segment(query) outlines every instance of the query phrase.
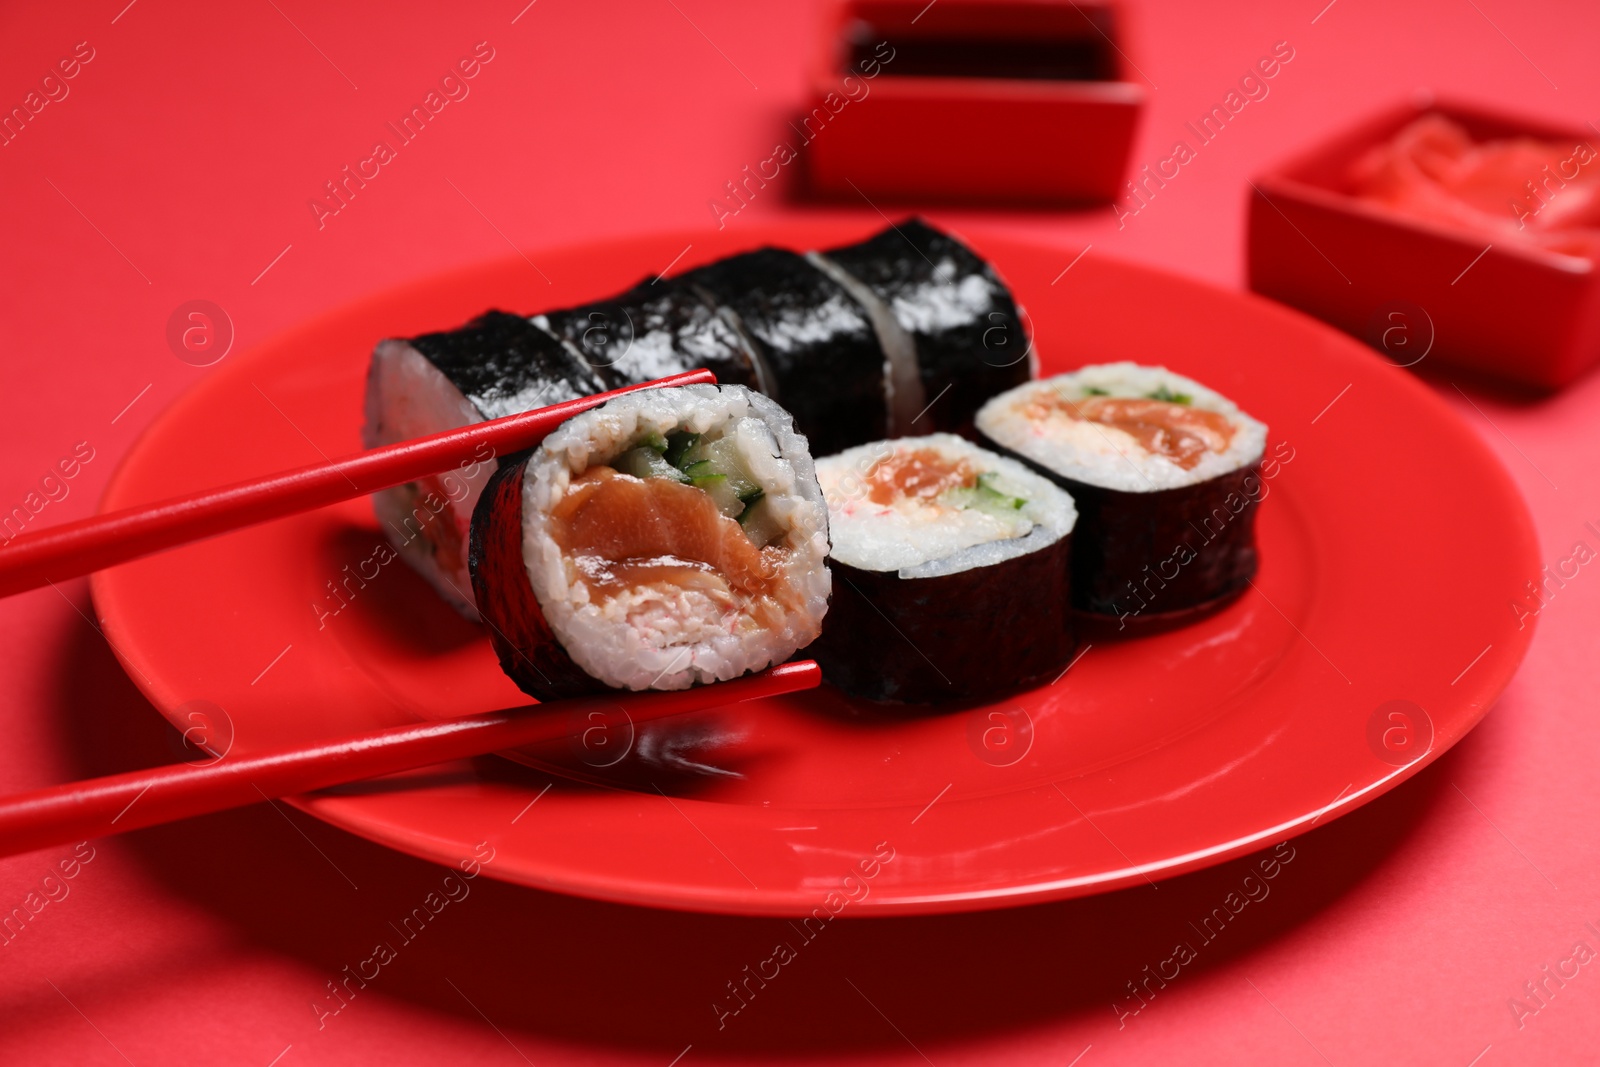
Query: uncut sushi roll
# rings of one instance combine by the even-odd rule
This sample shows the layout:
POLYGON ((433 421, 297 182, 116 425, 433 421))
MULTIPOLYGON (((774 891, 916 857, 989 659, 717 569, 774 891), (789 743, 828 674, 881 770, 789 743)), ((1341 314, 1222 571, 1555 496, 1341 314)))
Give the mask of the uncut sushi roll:
POLYGON ((849 288, 870 309, 896 373, 895 379, 894 436, 941 430, 971 435, 975 411, 990 397, 1032 379, 1035 367, 1030 338, 1012 293, 991 266, 959 240, 914 217, 857 244, 811 254, 813 261, 849 288))
POLYGON ((795 432, 789 415, 766 397, 739 386, 692 386, 633 393, 571 418, 528 454, 500 466, 480 499, 471 528, 471 572, 476 597, 503 668, 524 691, 542 700, 615 689, 675 689, 730 678, 784 661, 818 636, 828 603, 827 514, 805 438, 795 432))
MULTIPOLYGON (((491 310, 457 330, 379 342, 372 356, 366 389, 363 443, 366 449, 399 442, 593 394, 610 388, 594 368, 547 330, 522 317, 491 310)), ((477 620, 466 553, 471 517, 481 491, 493 472, 496 457, 488 451, 481 459, 458 469, 374 494, 374 508, 385 532, 405 560, 428 580, 444 599, 470 619, 477 620)))
POLYGON ((796 425, 819 455, 888 435, 891 372, 869 311, 846 288, 803 255, 777 248, 765 248, 717 261, 679 276, 679 282, 695 287, 750 343, 762 372, 763 390, 793 414, 796 425))
POLYGON ((530 321, 566 342, 589 368, 593 368, 609 389, 647 382, 691 370, 710 369, 720 384, 741 385, 771 393, 749 343, 695 287, 680 280, 663 278, 645 282, 619 297, 535 316, 530 321))
MULTIPOLYGON (((969 434, 971 413, 982 400, 1029 377, 1032 359, 1016 303, 991 267, 955 239, 915 219, 857 245, 804 255, 772 247, 735 255, 671 278, 654 278, 612 298, 525 318, 493 310, 459 329, 378 344, 369 373, 364 444, 374 447, 703 367, 724 383, 755 388, 785 405, 818 452, 829 452, 881 438, 943 428, 969 434)), ((467 467, 375 494, 377 515, 402 556, 464 615, 477 619, 465 550, 472 513, 496 457, 489 455, 467 467)))
POLYGON ((1072 494, 1080 512, 1073 557, 1073 606, 1083 613, 1116 619, 1116 628, 1174 622, 1224 603, 1241 593, 1258 568, 1253 521, 1265 488, 1259 473, 1268 427, 1239 410, 1233 402, 1193 380, 1162 368, 1124 362, 1092 366, 1016 388, 992 399, 979 410, 975 424, 984 438, 1047 474, 1072 494))
POLYGON ((1074 645, 1070 624, 1070 550, 1076 512, 1071 496, 1023 464, 978 447, 952 434, 869 443, 817 461, 818 477, 827 500, 832 541, 831 560, 837 582, 825 634, 812 651, 829 682, 854 695, 873 700, 903 703, 938 703, 987 698, 1052 680, 1070 663, 1074 645))

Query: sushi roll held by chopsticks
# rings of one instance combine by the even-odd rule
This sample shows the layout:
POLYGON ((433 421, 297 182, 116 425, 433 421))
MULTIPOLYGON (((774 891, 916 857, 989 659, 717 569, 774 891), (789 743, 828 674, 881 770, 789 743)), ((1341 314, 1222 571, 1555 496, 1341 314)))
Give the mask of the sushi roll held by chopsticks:
POLYGON ((852 694, 874 700, 904 703, 939 703, 983 698, 1051 681, 1070 663, 1074 645, 1069 606, 1069 551, 1076 514, 1071 496, 1022 464, 977 447, 954 435, 937 434, 862 445, 818 461, 818 476, 828 503, 836 585, 825 634, 812 651, 828 681, 852 694))
POLYGON ((1195 381, 1161 368, 1123 362, 1093 366, 1014 388, 991 399, 979 411, 975 422, 981 435, 1002 450, 1021 457, 1071 493, 1082 515, 1074 538, 1073 607, 1086 615, 1114 618, 1116 631, 1136 625, 1171 624, 1225 603, 1242 592, 1258 569, 1253 520, 1266 488, 1259 473, 1268 427, 1241 411, 1232 401, 1195 381))
POLYGON ((819 634, 830 590, 826 509, 805 438, 794 431, 791 416, 766 397, 739 386, 694 386, 634 393, 573 417, 523 458, 506 460, 485 487, 472 519, 470 562, 474 592, 503 668, 523 690, 544 701, 603 689, 675 689, 731 678, 784 661, 819 634))

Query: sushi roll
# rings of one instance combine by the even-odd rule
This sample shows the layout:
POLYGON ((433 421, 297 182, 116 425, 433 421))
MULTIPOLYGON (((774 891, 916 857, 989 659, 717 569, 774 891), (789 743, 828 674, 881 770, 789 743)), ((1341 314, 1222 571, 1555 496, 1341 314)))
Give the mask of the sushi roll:
POLYGON ((683 283, 696 287, 749 341, 764 372, 765 392, 793 413, 795 424, 820 455, 888 435, 889 376, 887 360, 868 310, 841 284, 799 253, 775 248, 765 248, 718 261, 678 276, 683 283))
POLYGON ((1123 362, 1092 366, 1013 389, 990 400, 977 412, 976 427, 987 440, 1034 465, 1071 493, 1082 517, 1076 532, 1073 563, 1073 605, 1079 612, 1116 619, 1115 631, 1133 624, 1170 623, 1219 605, 1242 592, 1258 568, 1253 521, 1265 489, 1259 473, 1268 428, 1226 398, 1195 381, 1162 368, 1123 362))
POLYGON ((529 453, 500 465, 479 501, 471 527, 471 576, 477 600, 503 668, 523 690, 543 701, 605 689, 675 689, 730 678, 782 662, 817 637, 828 603, 827 514, 805 438, 794 432, 791 416, 765 397, 740 386, 693 386, 628 394, 570 419, 529 453))
POLYGON ((910 384, 896 378, 896 397, 908 400, 895 408, 895 435, 941 430, 971 435, 975 412, 988 398, 1030 380, 1035 370, 1030 338, 1015 299, 993 268, 957 239, 913 217, 861 243, 811 254, 820 267, 846 284, 875 313, 885 349, 892 357, 905 350, 910 384))
POLYGON ((594 369, 609 389, 656 380, 674 374, 702 368, 712 370, 720 384, 742 385, 770 393, 748 341, 692 286, 673 278, 644 282, 620 297, 533 317, 532 322, 569 344, 586 365, 594 369))
MULTIPOLYGON (((915 219, 855 245, 806 255, 771 247, 736 255, 670 278, 656 278, 615 297, 527 318, 494 310, 456 330, 382 342, 374 352, 367 388, 364 444, 370 448, 699 368, 711 369, 721 383, 756 389, 790 409, 798 431, 821 453, 923 430, 971 431, 971 414, 984 399, 1029 378, 1032 360, 1019 310, 993 269, 958 241, 915 219)), ((477 619, 465 556, 470 518, 496 456, 480 464, 377 494, 375 510, 401 555, 465 616, 477 619)))
POLYGON ((818 476, 827 501, 836 587, 825 633, 813 650, 827 680, 854 695, 873 700, 904 703, 938 703, 987 698, 1054 679, 1070 662, 1074 645, 1069 621, 1070 548, 1076 512, 1071 496, 1019 462, 975 446, 952 434, 869 443, 817 461, 818 476))
MULTIPOLYGON (((370 365, 365 398, 364 448, 372 448, 602 392, 609 388, 597 372, 551 333, 520 316, 492 310, 457 330, 379 342, 370 365)), ((487 454, 480 463, 374 494, 374 506, 381 525, 404 559, 427 579, 444 598, 468 618, 477 619, 466 555, 470 523, 478 497, 493 470, 495 457, 487 454)))

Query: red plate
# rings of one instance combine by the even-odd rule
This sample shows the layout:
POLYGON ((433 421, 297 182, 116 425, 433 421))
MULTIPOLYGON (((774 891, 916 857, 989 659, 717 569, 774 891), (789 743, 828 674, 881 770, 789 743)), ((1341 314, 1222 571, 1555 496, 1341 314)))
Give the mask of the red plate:
MULTIPOLYGON (((1200 867, 1274 842, 1380 795, 1463 737, 1510 680, 1532 636, 1507 606, 1541 570, 1532 525, 1514 485, 1479 439, 1418 381, 1339 333, 1271 303, 1091 255, 1062 277, 1065 251, 972 233, 1030 310, 1045 373, 1121 358, 1163 364, 1217 388, 1271 427, 1268 455, 1281 457, 1258 521, 1263 564, 1253 590, 1223 612, 1181 630, 1122 642, 1098 640, 1055 685, 980 707, 924 714, 859 705, 828 689, 721 713, 747 728, 745 775, 674 795, 579 784, 494 759, 295 801, 317 817, 406 852, 453 864, 486 840, 497 850, 488 872, 509 881, 609 900, 718 912, 795 915, 825 907, 853 914, 957 911, 1087 894, 1200 867)), ((382 539, 367 501, 360 501, 215 539, 96 575, 92 587, 108 636, 144 693, 181 729, 199 699, 226 709, 236 753, 522 702, 478 630, 455 617, 399 561, 384 567, 335 615, 328 586, 361 569, 382 539)), ((539 255, 548 286, 520 258, 436 279, 340 311, 227 363, 164 414, 123 460, 104 505, 120 507, 358 449, 363 374, 375 339, 453 326, 489 306, 535 310, 614 292, 682 256, 678 269, 766 242, 804 249, 860 238, 860 225, 814 223, 643 238, 539 255)), ((973 620, 974 654, 996 636, 973 620)))

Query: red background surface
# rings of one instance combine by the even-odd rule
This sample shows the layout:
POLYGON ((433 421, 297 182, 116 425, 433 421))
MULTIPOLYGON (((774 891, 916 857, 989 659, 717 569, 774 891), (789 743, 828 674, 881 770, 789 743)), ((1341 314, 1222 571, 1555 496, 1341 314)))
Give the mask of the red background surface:
MULTIPOLYGON (((719 1032, 710 1002, 784 935, 781 922, 669 914, 556 897, 480 879, 320 1032, 310 1002, 440 882, 443 871, 266 805, 99 843, 69 889, 0 950, 0 1061, 109 1063, 578 1062, 669 1064, 779 1056, 835 1062, 1322 1063, 1507 1064, 1587 1061, 1600 1012, 1600 977, 1589 963, 1519 1024, 1507 1002, 1585 943, 1600 950, 1595 796, 1594 638, 1600 583, 1586 568, 1550 600, 1525 667, 1482 727, 1436 765, 1382 800, 1301 838, 1273 886, 1120 1030, 1112 1004, 1243 879, 1248 861, 1105 897, 995 913, 837 925, 719 1032)), ((710 225, 707 201, 746 164, 760 161, 803 95, 815 10, 706 0, 379 7, 329 9, 283 0, 232 8, 116 1, 0 16, 0 105, 9 110, 82 40, 96 56, 0 157, 0 396, 0 501, 8 511, 80 440, 96 455, 39 522, 87 515, 118 457, 165 403, 208 373, 175 359, 164 340, 168 314, 191 298, 223 305, 243 347, 346 300, 442 269, 522 250, 536 271, 540 248, 644 229, 710 225), (482 40, 496 50, 470 89, 320 231, 305 203, 482 40)), ((1247 174, 1421 85, 1575 123, 1592 118, 1600 77, 1591 59, 1600 13, 1576 2, 1530 9, 1496 0, 1407 5, 1139 3, 1132 56, 1153 86, 1133 164, 1153 163, 1278 40, 1297 52, 1270 88, 1120 231, 1111 212, 933 212, 953 226, 975 218, 1060 242, 1063 266, 1085 246, 1239 287, 1247 174)), ((170 760, 166 726, 129 684, 90 623, 82 580, 0 604, 4 791, 170 760)), ((1435 381, 1522 484, 1552 563, 1600 522, 1600 381, 1592 377, 1538 402, 1435 381)), ((0 913, 21 904, 70 848, 0 861, 0 913)), ((775 183, 738 217, 819 210, 775 183)), ((1027 165, 1027 145, 996 146, 996 166, 1027 165)))

